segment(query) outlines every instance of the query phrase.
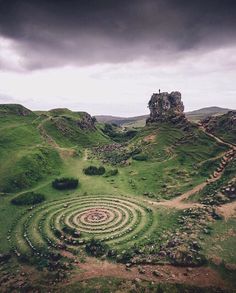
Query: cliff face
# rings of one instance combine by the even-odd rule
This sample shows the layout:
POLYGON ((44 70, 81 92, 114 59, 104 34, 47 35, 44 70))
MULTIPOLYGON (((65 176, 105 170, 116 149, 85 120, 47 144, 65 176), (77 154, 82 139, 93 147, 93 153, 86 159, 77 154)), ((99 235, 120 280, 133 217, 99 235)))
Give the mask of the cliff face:
POLYGON ((82 118, 76 121, 76 123, 82 130, 85 129, 90 130, 94 130, 96 129, 95 125, 95 121, 93 117, 91 117, 88 113, 84 112, 83 113, 82 118))
POLYGON ((181 100, 181 93, 176 91, 177 92, 172 92, 169 94, 168 92, 156 93, 153 94, 148 104, 148 106, 150 110, 150 116, 147 120, 147 124, 151 123, 160 122, 171 122, 175 124, 183 124, 187 123, 187 120, 184 113, 184 106, 182 101, 181 100))

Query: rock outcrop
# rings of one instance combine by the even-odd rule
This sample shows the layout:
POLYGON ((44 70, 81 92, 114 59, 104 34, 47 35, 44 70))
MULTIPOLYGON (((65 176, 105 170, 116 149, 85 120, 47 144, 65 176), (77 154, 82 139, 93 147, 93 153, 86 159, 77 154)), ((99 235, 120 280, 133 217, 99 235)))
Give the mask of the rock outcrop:
POLYGON ((204 127, 206 131, 215 135, 225 140, 234 144, 236 144, 236 111, 230 111, 227 113, 222 115, 212 116, 206 118, 200 121, 200 125, 204 127))
POLYGON ((229 111, 229 112, 223 115, 214 116, 210 116, 200 121, 201 125, 209 132, 214 133, 215 129, 221 127, 225 128, 224 129, 224 131, 228 131, 232 130, 236 131, 236 111, 229 111))
POLYGON ((146 120, 147 124, 151 123, 160 122, 171 122, 175 124, 182 125, 187 123, 187 120, 184 113, 184 106, 182 101, 181 100, 181 93, 176 91, 175 92, 171 92, 170 95, 168 92, 156 93, 153 94, 148 104, 148 106, 150 110, 150 117, 146 120))
POLYGON ((95 120, 94 118, 90 116, 91 115, 85 112, 83 112, 83 114, 81 118, 82 119, 76 120, 76 124, 83 130, 83 129, 86 130, 86 129, 89 130, 95 130, 95 120))

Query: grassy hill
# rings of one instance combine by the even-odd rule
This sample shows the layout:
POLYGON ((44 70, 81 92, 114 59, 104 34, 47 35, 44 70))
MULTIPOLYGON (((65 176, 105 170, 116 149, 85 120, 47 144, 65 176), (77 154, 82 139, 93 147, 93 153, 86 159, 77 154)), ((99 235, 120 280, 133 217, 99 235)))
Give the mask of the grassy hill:
MULTIPOLYGON (((216 233, 223 233, 223 229, 233 229, 234 222, 216 222, 211 215, 215 215, 215 209, 203 207, 177 208, 168 204, 186 192, 205 182, 218 166, 221 158, 229 147, 208 135, 194 124, 189 124, 185 128, 169 123, 160 123, 138 128, 134 131, 124 132, 122 128, 97 122, 86 112, 74 112, 67 109, 56 109, 34 113, 19 105, 10 106, 2 105, 0 109, 0 224, 1 231, 0 244, 0 254, 10 252, 12 259, 4 270, 12 276, 16 270, 20 270, 26 266, 40 269, 35 273, 47 282, 55 277, 57 281, 61 275, 70 278, 68 265, 72 269, 72 273, 81 274, 81 264, 86 265, 87 256, 95 256, 100 259, 89 258, 93 265, 99 262, 105 266, 117 263, 131 264, 137 272, 144 275, 142 265, 163 265, 167 264, 193 267, 205 265, 210 258, 210 248, 215 239, 208 232, 211 228, 216 233), (53 188, 52 181, 58 177, 78 179, 78 188, 59 190, 53 188), (29 195, 33 198, 41 195, 44 201, 30 205, 13 205, 19 198, 28 199, 29 195), (104 173, 99 175, 85 173, 91 166, 104 168, 104 173), (79 262, 79 267, 75 264, 75 260, 79 262)), ((235 264, 235 255, 232 249, 227 253, 221 253, 222 258, 235 264)), ((225 174, 235 172, 235 165, 229 165, 225 174)), ((191 199, 200 204, 202 197, 201 193, 191 199)), ((236 241, 231 238, 224 245, 226 249, 236 241)), ((145 274, 151 281, 155 274, 151 271, 145 274)), ((230 276, 234 275, 223 268, 222 272, 230 276)))
POLYGON ((73 112, 67 109, 57 109, 42 113, 39 115, 31 111, 20 105, 8 104, 10 105, 0 105, 0 191, 5 192, 10 192, 20 190, 31 186, 46 176, 59 173, 63 163, 60 157, 60 147, 71 147, 77 150, 83 147, 110 141, 93 123, 91 117, 87 113, 81 112, 73 112))
POLYGON ((109 138, 98 128, 97 128, 91 116, 84 112, 73 112, 67 109, 55 109, 48 112, 47 114, 49 117, 45 119, 41 122, 41 126, 45 129, 48 135, 58 144, 63 147, 71 147, 75 146, 84 147, 100 144, 109 143, 109 138))
POLYGON ((231 110, 230 109, 218 107, 205 107, 207 108, 203 108, 196 110, 188 112, 185 113, 187 118, 191 121, 198 121, 203 119, 209 116, 214 116, 221 115, 226 113, 231 110))

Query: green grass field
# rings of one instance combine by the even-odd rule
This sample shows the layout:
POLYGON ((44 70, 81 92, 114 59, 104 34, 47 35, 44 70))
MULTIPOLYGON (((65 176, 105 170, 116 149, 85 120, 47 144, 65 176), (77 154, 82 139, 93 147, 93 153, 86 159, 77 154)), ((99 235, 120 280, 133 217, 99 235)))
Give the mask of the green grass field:
MULTIPOLYGON (((179 219, 186 216, 182 210, 153 205, 150 201, 156 202, 173 199, 206 180, 218 165, 220 157, 229 147, 219 143, 194 126, 188 131, 166 124, 147 126, 139 129, 134 137, 127 141, 127 136, 122 147, 113 149, 114 156, 125 157, 125 163, 112 163, 107 160, 109 152, 103 151, 98 154, 93 148, 116 143, 104 133, 102 124, 93 125, 84 130, 86 123, 84 113, 76 113, 63 109, 58 109, 53 111, 21 116, 13 114, 0 116, 0 225, 1 229, 0 246, 0 253, 12 252, 19 257, 25 257, 31 264, 40 255, 44 257, 51 253, 60 253, 61 245, 65 245, 68 251, 79 257, 85 256, 84 246, 93 237, 107 244, 110 251, 116 251, 111 257, 112 261, 121 261, 128 260, 136 254, 141 258, 152 257, 160 251, 160 245, 166 246, 177 233, 186 233, 186 228, 179 219), (32 206, 16 206, 10 203, 12 199, 29 191, 45 195, 45 202, 32 206), (79 187, 74 190, 56 191, 52 186, 52 181, 58 177, 71 177, 79 179, 79 187), (92 165, 105 167, 106 173, 100 176, 85 176, 83 169, 92 165), (136 160, 133 154, 134 150, 145 160, 136 160), (118 171, 114 176, 109 175, 115 167, 118 171), (75 237, 74 231, 82 233, 79 237, 75 237)), ((235 229, 235 220, 225 221, 221 220, 211 224, 211 234, 205 235, 201 242, 203 248, 202 253, 209 259, 215 254, 221 257, 224 262, 236 263, 235 246, 235 238, 218 236, 235 229), (220 243, 211 250, 210 248, 216 241, 220 243)), ((195 235, 189 234, 189 239, 199 238, 204 227, 194 231, 195 235)), ((171 261, 171 258, 165 257, 163 263, 171 261)))

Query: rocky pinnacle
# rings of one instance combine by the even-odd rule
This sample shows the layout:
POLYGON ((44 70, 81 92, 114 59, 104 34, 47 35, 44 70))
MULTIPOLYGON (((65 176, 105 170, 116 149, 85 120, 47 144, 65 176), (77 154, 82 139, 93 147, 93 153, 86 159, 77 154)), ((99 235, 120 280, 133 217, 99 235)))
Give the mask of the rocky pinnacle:
POLYGON ((148 106, 150 110, 150 116, 147 120, 147 124, 151 123, 160 122, 171 122, 175 124, 182 124, 187 122, 187 120, 184 113, 184 106, 182 101, 181 100, 181 93, 177 91, 169 93, 167 92, 154 93, 151 98, 148 104, 148 106))

